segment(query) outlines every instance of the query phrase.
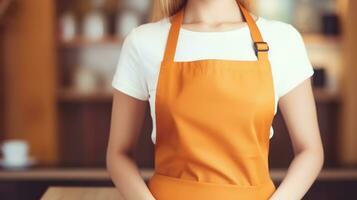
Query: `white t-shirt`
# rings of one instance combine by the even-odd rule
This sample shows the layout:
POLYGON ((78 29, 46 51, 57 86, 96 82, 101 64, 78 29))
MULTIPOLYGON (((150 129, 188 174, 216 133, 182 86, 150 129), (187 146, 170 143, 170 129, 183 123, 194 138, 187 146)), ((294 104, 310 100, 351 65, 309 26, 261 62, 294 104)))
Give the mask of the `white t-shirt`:
MULTIPOLYGON (((118 90, 137 99, 149 101, 153 126, 151 137, 154 144, 156 140, 155 101, 155 95, 161 61, 162 61, 170 25, 168 18, 165 18, 159 21, 143 24, 131 31, 124 41, 115 73, 112 82, 112 86, 118 90)), ((292 25, 282 22, 259 17, 256 23, 261 33, 263 38, 268 44, 270 48, 269 54, 275 91, 275 115, 277 111, 278 99, 284 95, 306 79, 313 75, 314 71, 307 54, 304 42, 300 34, 292 25)), ((214 32, 199 32, 181 28, 174 61, 190 61, 204 59, 250 60, 257 60, 252 45, 252 41, 248 26, 243 27, 231 30, 214 32)), ((270 129, 270 138, 274 135, 272 126, 270 129)))

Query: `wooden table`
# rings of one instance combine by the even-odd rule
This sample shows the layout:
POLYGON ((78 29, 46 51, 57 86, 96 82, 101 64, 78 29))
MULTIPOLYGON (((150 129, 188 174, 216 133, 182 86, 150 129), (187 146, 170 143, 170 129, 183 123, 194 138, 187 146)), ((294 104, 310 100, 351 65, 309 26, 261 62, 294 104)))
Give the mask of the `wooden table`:
POLYGON ((41 200, 105 200, 124 200, 116 188, 112 187, 49 187, 42 197, 41 196, 41 200))

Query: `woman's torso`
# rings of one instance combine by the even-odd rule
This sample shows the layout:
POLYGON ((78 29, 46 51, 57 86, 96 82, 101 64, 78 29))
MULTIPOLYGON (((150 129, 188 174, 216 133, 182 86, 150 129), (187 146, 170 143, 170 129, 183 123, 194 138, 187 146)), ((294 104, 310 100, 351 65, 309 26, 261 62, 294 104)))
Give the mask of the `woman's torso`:
MULTIPOLYGON (((168 34, 170 23, 166 17, 158 22, 148 23, 135 28, 128 36, 124 44, 122 54, 118 65, 119 67, 113 81, 113 86, 120 84, 122 88, 126 87, 126 91, 134 95, 143 100, 148 100, 150 104, 151 115, 153 122, 153 128, 151 137, 154 144, 156 140, 155 103, 155 97, 160 66, 162 60, 168 34), (136 85, 130 86, 119 83, 126 81, 136 85), (126 66, 131 69, 125 69, 126 66)), ((270 20, 260 17, 256 22, 263 37, 270 47, 269 58, 271 64, 273 76, 275 92, 275 106, 280 98, 300 81, 306 77, 310 76, 312 72, 312 68, 306 54, 304 45, 301 36, 297 30, 289 24, 280 21, 270 20)), ((248 27, 245 26, 232 30, 217 32, 200 32, 192 31, 182 28, 179 35, 177 50, 175 56, 175 61, 188 61, 208 59, 237 60, 257 60, 251 45, 252 41, 248 27)), ((270 132, 270 138, 274 135, 272 126, 270 132)))

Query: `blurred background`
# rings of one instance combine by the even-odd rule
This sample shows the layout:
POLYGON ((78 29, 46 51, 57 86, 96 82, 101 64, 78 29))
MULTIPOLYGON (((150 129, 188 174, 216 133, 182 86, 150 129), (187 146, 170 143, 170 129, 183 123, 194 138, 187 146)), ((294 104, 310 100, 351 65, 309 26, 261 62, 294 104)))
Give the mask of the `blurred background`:
MULTIPOLYGON (((0 137, 1 149, 0 172, 0 199, 39 199, 49 186, 113 186, 105 168, 105 154, 109 131, 112 97, 111 82, 120 53, 122 41, 132 28, 150 21, 155 12, 151 0, 0 0, 0 137)), ((256 0, 251 2, 251 10, 261 16, 286 22, 295 26, 302 34, 310 58, 315 70, 313 78, 314 92, 317 106, 320 129, 325 151, 325 165, 320 175, 304 199, 330 200, 335 199, 357 199, 357 69, 355 48, 357 44, 357 1, 351 0, 256 0)), ((287 130, 279 110, 274 120, 275 135, 271 140, 270 158, 271 174, 276 185, 280 183, 293 157, 293 153, 287 130)), ((141 169, 143 177, 147 180, 153 172, 153 145, 150 139, 152 124, 149 110, 137 145, 131 154, 141 169)))

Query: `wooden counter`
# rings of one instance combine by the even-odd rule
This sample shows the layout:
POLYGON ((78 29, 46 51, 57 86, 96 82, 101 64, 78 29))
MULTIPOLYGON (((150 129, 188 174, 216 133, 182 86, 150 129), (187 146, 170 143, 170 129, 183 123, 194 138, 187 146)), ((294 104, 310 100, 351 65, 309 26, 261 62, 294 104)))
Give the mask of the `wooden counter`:
MULTIPOLYGON (((43 168, 38 169, 31 169, 18 171, 8 170, 0 170, 0 180, 60 180, 64 181, 69 180, 99 180, 110 181, 110 177, 105 168, 67 168, 63 169, 43 168)), ((317 179, 318 180, 327 180, 331 181, 342 180, 352 180, 357 181, 357 169, 348 169, 339 168, 337 169, 323 169, 317 179)), ((272 169, 270 172, 271 176, 274 181, 280 181, 284 178, 286 173, 286 169, 272 169)), ((144 180, 148 180, 153 174, 153 169, 141 169, 140 171, 142 176, 144 180)))
MULTIPOLYGON (((120 199, 111 179, 105 168, 44 168, 42 167, 19 171, 0 170, 0 193, 1 199, 6 199, 19 200, 26 199, 30 200, 47 199, 55 199, 59 200, 64 199, 68 200, 75 199, 86 199, 91 200, 88 196, 94 197, 96 199, 120 199), (63 193, 68 196, 62 196, 63 193)), ((324 169, 319 176, 313 186, 309 191, 306 199, 325 199, 334 200, 345 199, 349 196, 353 197, 357 196, 357 191, 354 189, 357 188, 357 169, 335 169, 324 169)), ((275 184, 278 186, 286 174, 286 169, 272 169, 270 174, 275 184)), ((141 174, 146 182, 153 174, 153 169, 141 169, 141 174)))
MULTIPOLYGON (((40 200, 76 200, 80 199, 93 200, 99 199, 116 200, 122 200, 123 198, 115 187, 97 187, 89 186, 85 187, 79 186, 60 186, 62 187, 55 186, 51 186, 46 190, 40 200)), ((72 169, 74 170, 56 171, 34 171, 20 174, 14 173, 12 178, 32 178, 36 178, 77 179, 88 179, 92 178, 99 179, 97 178, 110 180, 108 174, 103 170, 98 169, 96 170, 89 170, 91 169, 84 170, 72 169)), ((338 170, 332 169, 326 169, 321 172, 317 180, 324 181, 334 181, 338 182, 341 181, 343 182, 347 181, 357 182, 357 170, 349 169, 338 170)), ((276 180, 281 180, 285 176, 286 170, 272 170, 271 173, 272 178, 276 180)), ((144 179, 148 179, 152 175, 153 171, 149 169, 141 171, 144 179)), ((11 174, 0 173, 0 178, 9 178, 11 174)), ((321 193, 318 193, 317 197, 321 197, 321 193)), ((325 190, 322 191, 326 192, 325 190)))
POLYGON ((112 187, 49 187, 48 189, 42 197, 41 200, 78 200, 82 199, 89 200, 96 200, 100 199, 111 200, 124 200, 124 199, 120 194, 116 188, 112 187))

